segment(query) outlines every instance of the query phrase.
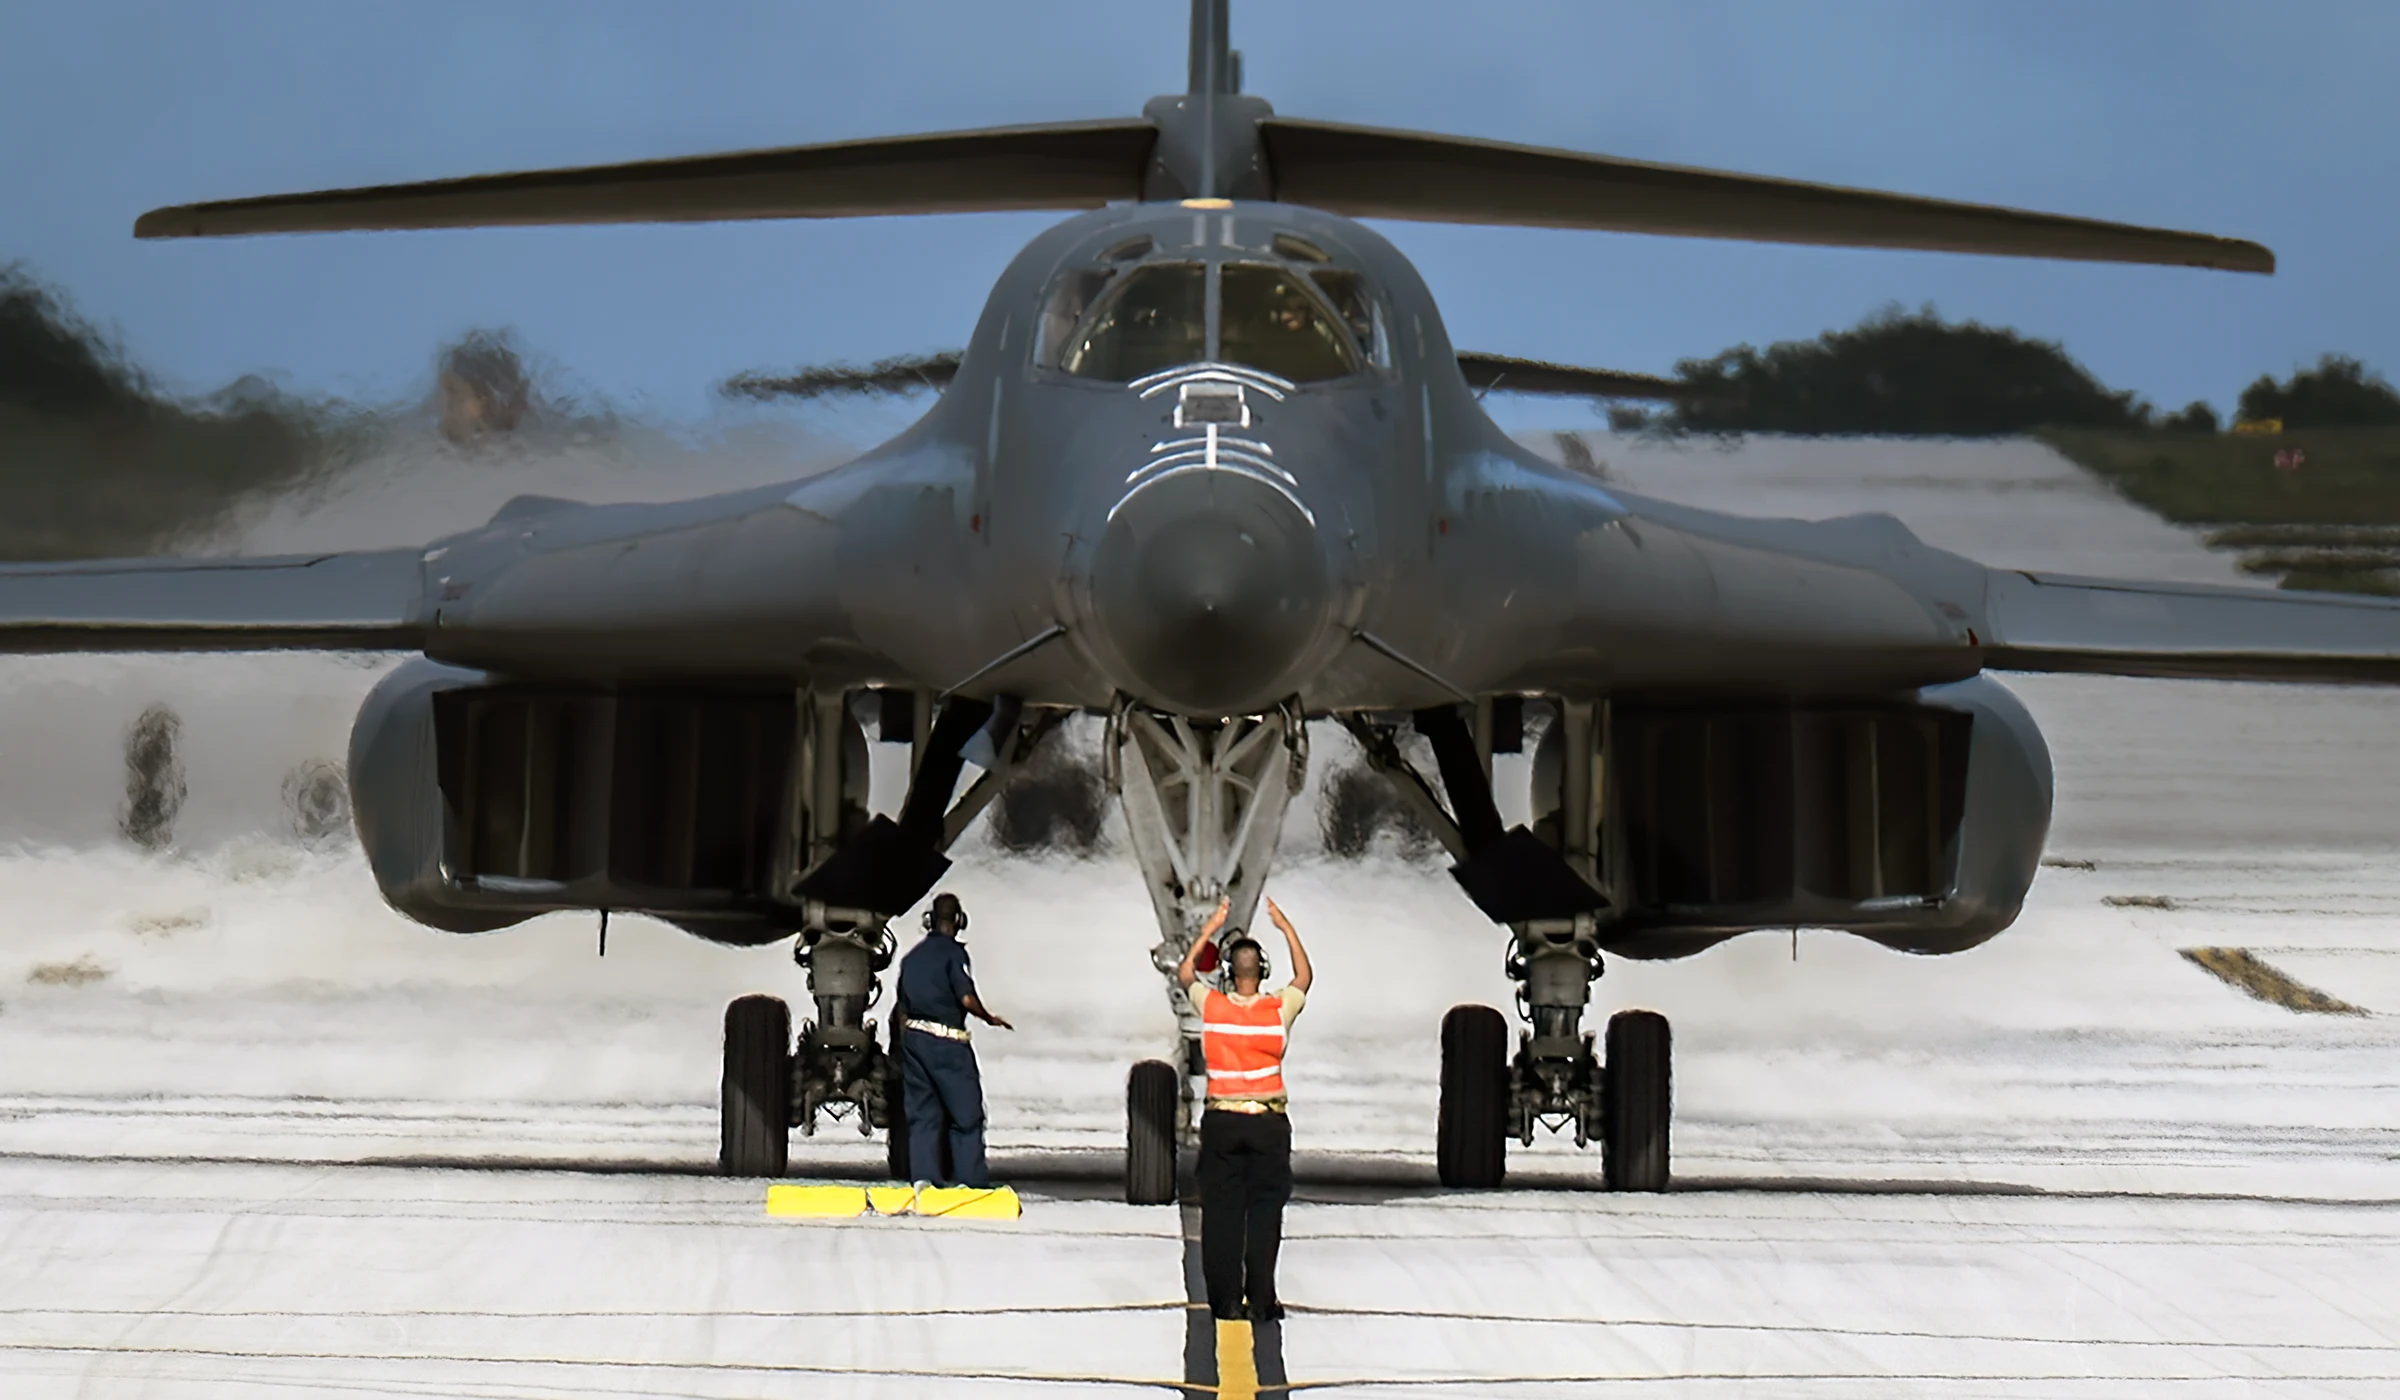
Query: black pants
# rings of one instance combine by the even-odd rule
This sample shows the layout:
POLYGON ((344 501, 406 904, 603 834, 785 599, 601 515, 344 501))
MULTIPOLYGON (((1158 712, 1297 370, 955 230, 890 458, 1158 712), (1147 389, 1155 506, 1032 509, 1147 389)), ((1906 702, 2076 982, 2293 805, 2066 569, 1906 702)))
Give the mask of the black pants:
POLYGON ((1220 1319, 1276 1315, 1275 1266, 1280 1243, 1283 1208, 1292 1194, 1291 1127, 1284 1113, 1250 1114, 1213 1109, 1203 1113, 1197 1174, 1202 1206, 1201 1247, 1203 1274, 1213 1315, 1220 1319))
POLYGON ((900 1039, 905 1112, 909 1128, 910 1170, 914 1179, 939 1185, 990 1186, 985 1147, 985 1112, 977 1062, 970 1044, 915 1031, 904 1031, 900 1039), (945 1136, 955 1177, 946 1178, 940 1169, 945 1136))

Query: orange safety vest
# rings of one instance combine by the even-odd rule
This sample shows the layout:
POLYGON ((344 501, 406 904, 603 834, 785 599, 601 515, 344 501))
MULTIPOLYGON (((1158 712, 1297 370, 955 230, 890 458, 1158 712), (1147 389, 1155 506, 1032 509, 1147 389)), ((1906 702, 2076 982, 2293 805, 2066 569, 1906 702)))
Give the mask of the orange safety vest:
POLYGON ((1287 1037, 1281 997, 1265 992, 1249 1005, 1238 1004, 1230 995, 1210 988, 1202 998, 1203 1047, 1208 1073, 1208 1098, 1281 1099, 1286 1095, 1281 1070, 1287 1037))

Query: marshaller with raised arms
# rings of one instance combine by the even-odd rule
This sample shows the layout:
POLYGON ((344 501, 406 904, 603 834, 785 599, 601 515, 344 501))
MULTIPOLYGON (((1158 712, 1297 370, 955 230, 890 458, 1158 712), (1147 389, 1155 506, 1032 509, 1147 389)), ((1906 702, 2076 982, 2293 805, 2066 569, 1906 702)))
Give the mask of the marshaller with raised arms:
POLYGON ((1511 225, 2272 271, 2265 248, 2206 235, 1281 115, 1239 88, 1223 0, 1195 0, 1187 87, 1127 119, 1002 128, 184 205, 141 216, 139 238, 1053 209, 1077 212, 1031 241, 1001 275, 963 351, 923 362, 943 393, 911 428, 834 472, 676 504, 596 505, 526 496, 479 528, 402 550, 264 558, 118 560, 0 567, 0 647, 11 651, 381 649, 413 654, 362 706, 348 755, 359 835, 390 904, 436 929, 487 931, 564 908, 646 913, 723 944, 792 943, 816 1010, 796 1031, 781 998, 743 998, 726 1018, 723 1168, 782 1172, 792 1128, 893 1126, 900 1074, 870 1015, 894 952, 889 923, 928 895, 965 827, 1067 716, 1094 714, 1162 937, 1150 953, 1179 1022, 1176 1046, 1129 1077, 1126 1195, 1168 1201, 1207 1070, 1203 1017, 1172 975, 1213 910, 1250 923, 1316 719, 1343 724, 1451 853, 1462 924, 1485 919, 1520 991, 1516 1047, 1500 1011, 1459 1007, 1442 1024, 1440 1174, 1455 1186, 1499 1184, 1507 1143, 1550 1129, 1597 1143, 1611 1185, 1655 1190, 1669 1181, 1670 1036, 1654 1014, 1620 1012, 1601 1039, 1582 1025, 1603 957, 1676 958, 1752 929, 1835 928, 1918 954, 1964 950, 2009 926, 2035 873, 2051 811, 2051 761, 2030 716, 1988 670, 2389 683, 2400 679, 2400 610, 2391 601, 2004 572, 1925 545, 1890 516, 1770 521, 1642 499, 1536 457, 1485 416, 1478 385, 1585 394, 1656 392, 1655 380, 1458 350, 1417 270, 1361 218, 1511 225), (907 746, 911 781, 895 812, 867 808, 871 741, 907 746), (1502 824, 1491 758, 1532 746, 1530 823, 1502 824))

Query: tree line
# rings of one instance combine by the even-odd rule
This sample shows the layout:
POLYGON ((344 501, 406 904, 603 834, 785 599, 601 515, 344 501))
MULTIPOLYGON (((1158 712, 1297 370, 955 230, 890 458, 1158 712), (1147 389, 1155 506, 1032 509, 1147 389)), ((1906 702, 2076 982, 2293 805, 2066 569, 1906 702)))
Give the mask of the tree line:
MULTIPOLYGON (((1759 349, 1745 343, 1709 358, 1679 360, 1674 373, 1687 392, 1674 406, 1656 415, 1618 408, 1610 416, 1618 427, 1713 433, 1751 432, 1835 436, 2009 437, 2051 427, 2214 433, 2223 428, 2216 410, 2204 400, 2165 414, 2134 392, 2110 389, 2054 342, 1978 323, 1945 321, 1931 306, 1909 314, 1895 307, 1871 315, 1853 327, 1759 349)), ((2237 416, 2245 420, 2278 420, 2287 428, 2400 426, 2400 391, 2356 358, 2330 354, 2282 380, 2263 374, 2240 394, 2237 416)))

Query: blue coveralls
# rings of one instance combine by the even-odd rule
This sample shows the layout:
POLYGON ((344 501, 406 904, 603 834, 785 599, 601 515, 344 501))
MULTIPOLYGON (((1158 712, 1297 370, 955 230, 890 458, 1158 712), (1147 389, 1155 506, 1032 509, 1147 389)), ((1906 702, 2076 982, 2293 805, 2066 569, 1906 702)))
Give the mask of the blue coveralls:
MULTIPOLYGON (((977 1062, 971 1044, 922 1031, 905 1030, 900 1038, 905 1113, 909 1127, 910 1168, 913 1179, 945 1185, 988 1186, 984 1105, 977 1062), (940 1173, 942 1133, 946 1128, 955 1180, 944 1180, 940 1173)), ((899 1008, 906 1021, 929 1021, 963 1030, 966 1020, 964 1000, 975 993, 968 950, 953 937, 937 931, 928 934, 903 958, 899 981, 899 1008)))

